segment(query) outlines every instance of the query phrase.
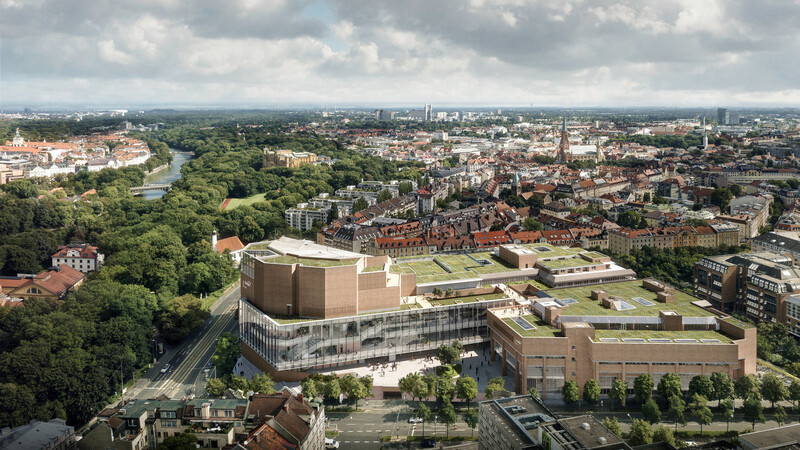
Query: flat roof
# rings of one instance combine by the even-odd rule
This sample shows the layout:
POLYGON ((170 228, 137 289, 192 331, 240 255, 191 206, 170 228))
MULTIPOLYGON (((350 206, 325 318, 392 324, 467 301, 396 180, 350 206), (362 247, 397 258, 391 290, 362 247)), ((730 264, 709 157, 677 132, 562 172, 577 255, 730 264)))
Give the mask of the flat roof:
POLYGON ((519 271, 520 269, 512 266, 491 252, 474 252, 465 254, 419 256, 400 258, 396 259, 390 268, 390 272, 404 274, 416 273, 416 280, 418 284, 445 281, 450 281, 474 278, 478 278, 482 275, 519 271))
POLYGON ((317 267, 335 267, 355 265, 358 261, 357 259, 343 260, 300 257, 289 255, 284 255, 282 256, 263 258, 262 261, 264 262, 276 264, 300 264, 304 266, 317 267))
MULTIPOLYGON (((556 288, 543 291, 554 299, 564 299, 569 298, 576 300, 562 309, 561 316, 659 316, 661 311, 674 311, 686 317, 711 317, 716 315, 692 304, 697 298, 675 289, 675 302, 667 304, 658 301, 656 293, 642 287, 642 280, 625 281, 565 288, 556 288), (620 299, 633 307, 625 310, 615 310, 603 307, 601 302, 591 299, 591 290, 602 289, 612 296, 620 299), (653 304, 648 306, 647 302, 653 304), (646 302, 641 302, 642 298, 646 302)), ((548 301, 547 297, 536 300, 548 301)))
POLYGON ((733 343, 731 339, 723 334, 715 331, 707 330, 694 330, 674 331, 652 330, 610 330, 596 329, 594 342, 600 342, 613 343, 612 339, 617 339, 617 342, 626 343, 679 343, 684 344, 688 343, 717 344, 728 344, 733 343), (636 339, 631 341, 626 341, 626 339, 636 339))

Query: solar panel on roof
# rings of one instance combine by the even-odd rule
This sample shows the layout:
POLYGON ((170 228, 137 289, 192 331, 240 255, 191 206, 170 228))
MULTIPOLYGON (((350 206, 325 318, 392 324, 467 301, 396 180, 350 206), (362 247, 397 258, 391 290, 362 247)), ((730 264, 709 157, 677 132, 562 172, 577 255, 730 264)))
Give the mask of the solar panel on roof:
POLYGON ((602 342, 619 342, 619 339, 615 338, 600 338, 599 341, 602 342))
POLYGON ((625 342, 645 342, 645 339, 641 338, 622 338, 622 341, 625 342))
POLYGON ((648 339, 648 342, 655 343, 667 343, 671 342, 671 340, 667 338, 652 338, 648 339))
POLYGON ((718 339, 701 339, 700 341, 704 343, 717 343, 722 342, 718 339))
POLYGON ((699 342, 695 339, 687 339, 684 338, 680 339, 675 339, 675 342, 680 343, 695 343, 699 342))

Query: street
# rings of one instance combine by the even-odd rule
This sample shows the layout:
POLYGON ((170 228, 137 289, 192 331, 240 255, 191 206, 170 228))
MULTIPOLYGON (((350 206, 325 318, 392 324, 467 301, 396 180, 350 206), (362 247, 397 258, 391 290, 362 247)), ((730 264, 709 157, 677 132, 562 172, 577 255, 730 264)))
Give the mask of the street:
POLYGON ((194 394, 199 396, 204 394, 205 382, 204 369, 209 368, 216 340, 225 332, 236 333, 238 321, 236 314, 237 302, 240 296, 240 288, 237 282, 210 308, 211 315, 200 328, 193 331, 188 338, 175 347, 166 349, 161 359, 138 380, 126 393, 126 397, 133 399, 151 399, 163 394, 171 399, 175 399, 194 394), (160 372, 168 363, 169 369, 164 373, 160 372))
MULTIPOLYGON (((408 423, 408 419, 413 416, 413 411, 419 402, 405 402, 398 400, 389 400, 381 401, 369 400, 359 402, 359 409, 364 412, 345 412, 341 413, 326 409, 326 414, 328 418, 328 430, 338 430, 339 434, 335 439, 339 441, 342 449, 379 449, 388 443, 381 443, 381 436, 401 437, 404 441, 407 436, 423 436, 423 423, 413 424, 408 423)), ((433 438, 447 435, 447 430, 445 425, 431 421, 424 424, 424 437, 433 438)), ((470 436, 472 431, 463 420, 460 411, 455 427, 450 427, 449 436, 470 436)), ((418 448, 420 443, 412 443, 410 448, 418 448)), ((472 403, 473 408, 478 405, 472 403)))

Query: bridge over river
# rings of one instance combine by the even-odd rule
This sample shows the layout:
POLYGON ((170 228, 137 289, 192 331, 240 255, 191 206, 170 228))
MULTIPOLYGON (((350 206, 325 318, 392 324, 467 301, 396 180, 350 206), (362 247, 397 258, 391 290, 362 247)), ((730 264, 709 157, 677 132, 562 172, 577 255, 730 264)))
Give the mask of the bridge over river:
POLYGON ((171 188, 171 183, 167 183, 165 184, 148 184, 141 186, 134 187, 130 188, 130 192, 135 195, 140 195, 145 192, 152 191, 169 191, 171 188))

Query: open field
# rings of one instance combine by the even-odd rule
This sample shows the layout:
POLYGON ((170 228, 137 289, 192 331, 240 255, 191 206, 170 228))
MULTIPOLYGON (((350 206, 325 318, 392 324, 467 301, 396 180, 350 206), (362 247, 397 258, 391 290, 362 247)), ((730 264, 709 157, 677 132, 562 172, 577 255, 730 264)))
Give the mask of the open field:
POLYGON ((249 205, 254 203, 261 202, 265 201, 265 194, 257 194, 250 197, 244 198, 233 198, 227 199, 222 203, 221 209, 226 210, 232 210, 240 206, 249 205))

